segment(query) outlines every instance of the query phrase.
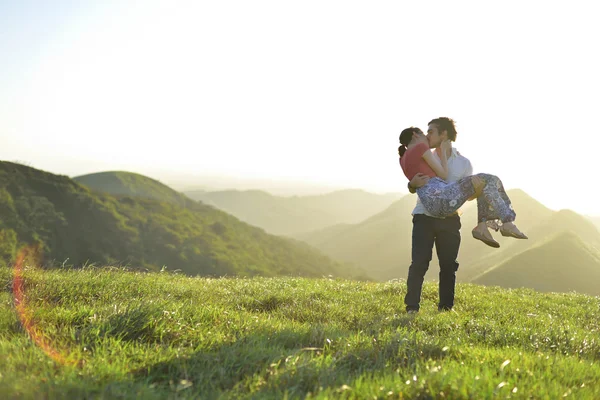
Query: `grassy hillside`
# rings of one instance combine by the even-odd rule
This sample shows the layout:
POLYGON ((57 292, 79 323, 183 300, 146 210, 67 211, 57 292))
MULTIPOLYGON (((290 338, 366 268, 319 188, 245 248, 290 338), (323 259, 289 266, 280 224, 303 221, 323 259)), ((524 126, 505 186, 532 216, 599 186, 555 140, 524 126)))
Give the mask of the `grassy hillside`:
POLYGON ((197 191, 184 192, 189 197, 212 205, 229 213, 250 224, 260 227, 273 234, 290 235, 321 229, 333 225, 347 223, 357 223, 384 209, 401 196, 397 194, 388 194, 384 195, 369 193, 362 190, 344 190, 316 196, 295 196, 289 197, 275 196, 263 191, 255 190, 241 191, 233 190, 215 192, 197 191))
POLYGON ((0 161, 0 262, 7 262, 13 258, 17 249, 24 245, 38 243, 45 262, 55 261, 78 265, 88 262, 111 264, 127 263, 135 268, 158 270, 165 266, 172 270, 179 269, 188 274, 215 275, 287 275, 320 276, 329 274, 351 276, 355 271, 341 266, 304 243, 270 235, 212 207, 184 198, 185 205, 126 196, 115 197, 105 194, 91 191, 65 176, 59 176, 17 164, 0 161))
POLYGON ((142 175, 123 171, 111 171, 91 174, 74 177, 73 180, 95 191, 103 192, 114 195, 121 195, 158 200, 180 205, 185 205, 187 202, 183 195, 158 181, 142 175))
POLYGON ((559 234, 542 244, 518 254, 474 279, 475 283, 513 288, 526 287, 541 291, 554 291, 559 292, 573 291, 593 295, 600 296, 600 249, 587 244, 575 233, 568 231, 559 234))
POLYGON ((573 294, 543 294, 528 290, 511 290, 464 284, 457 285, 457 313, 436 312, 437 286, 426 282, 422 312, 413 316, 403 313, 402 299, 406 289, 403 283, 364 283, 342 280, 287 278, 219 279, 193 278, 168 274, 136 274, 104 269, 39 271, 33 269, 25 270, 24 285, 16 285, 14 295, 23 301, 14 303, 11 272, 0 268, 0 278, 4 288, 0 298, 0 364, 0 391, 4 398, 134 398, 153 399, 176 398, 229 399, 282 398, 513 399, 600 399, 600 298, 573 294))

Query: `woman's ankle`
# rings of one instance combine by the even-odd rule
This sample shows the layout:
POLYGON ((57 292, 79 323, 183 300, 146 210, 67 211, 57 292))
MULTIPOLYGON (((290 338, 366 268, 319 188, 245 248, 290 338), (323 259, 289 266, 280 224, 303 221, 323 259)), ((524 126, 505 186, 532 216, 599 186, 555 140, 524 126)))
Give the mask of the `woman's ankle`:
POLYGON ((489 231, 488 227, 486 223, 487 222, 480 222, 474 229, 474 230, 483 231, 489 231))

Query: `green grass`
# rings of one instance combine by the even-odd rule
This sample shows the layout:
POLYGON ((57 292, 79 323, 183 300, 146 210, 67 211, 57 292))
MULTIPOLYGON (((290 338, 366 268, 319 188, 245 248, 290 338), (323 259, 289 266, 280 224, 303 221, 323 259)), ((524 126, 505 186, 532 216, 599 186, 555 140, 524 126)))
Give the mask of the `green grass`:
POLYGON ((22 312, 31 324, 29 331, 21 325, 12 292, 13 272, 5 268, 0 270, 3 289, 0 293, 0 388, 3 398, 45 399, 62 398, 134 398, 151 399, 174 398, 417 398, 428 399, 557 398, 600 399, 600 298, 574 294, 545 294, 527 290, 511 290, 464 284, 458 285, 456 312, 437 313, 437 286, 426 282, 422 313, 412 317, 403 312, 404 283, 370 283, 341 280, 288 278, 204 279, 163 273, 143 274, 108 269, 25 271, 25 305, 22 312), (47 352, 33 342, 30 331, 40 343, 48 345, 47 352), (49 348, 57 352, 52 359, 48 354, 49 348))

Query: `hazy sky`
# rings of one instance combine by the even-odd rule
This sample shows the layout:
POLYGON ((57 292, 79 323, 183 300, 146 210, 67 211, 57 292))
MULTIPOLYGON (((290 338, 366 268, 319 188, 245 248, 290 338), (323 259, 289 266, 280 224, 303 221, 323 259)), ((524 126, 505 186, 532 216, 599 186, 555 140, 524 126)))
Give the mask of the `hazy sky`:
POLYGON ((600 214, 597 186, 600 96, 598 39, 600 35, 599 11, 592 1, 510 1, 500 2, 464 1, 228 1, 0 1, 0 159, 25 161, 35 167, 69 176, 118 168, 157 176, 159 170, 177 173, 302 180, 382 191, 405 191, 406 181, 397 163, 398 132, 411 124, 425 129, 429 120, 442 115, 456 119, 459 133, 456 147, 472 161, 476 171, 500 175, 507 188, 520 187, 552 208, 571 208, 581 213, 600 214))

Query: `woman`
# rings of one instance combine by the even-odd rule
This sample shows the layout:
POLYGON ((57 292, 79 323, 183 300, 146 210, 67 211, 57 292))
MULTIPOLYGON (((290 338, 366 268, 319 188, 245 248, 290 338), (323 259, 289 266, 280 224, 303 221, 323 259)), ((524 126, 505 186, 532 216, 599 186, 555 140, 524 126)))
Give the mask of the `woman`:
POLYGON ((477 198, 478 206, 478 225, 473 229, 472 234, 474 238, 482 241, 492 247, 500 247, 499 243, 494 240, 488 228, 489 223, 504 236, 527 240, 527 236, 520 232, 513 222, 517 216, 499 178, 489 174, 479 174, 464 178, 452 183, 447 183, 444 179, 448 177, 447 156, 447 150, 450 145, 449 141, 442 143, 439 161, 430 150, 427 138, 419 128, 412 127, 403 130, 400 136, 401 145, 398 149, 400 157, 400 164, 406 177, 410 180, 418 173, 426 174, 431 178, 426 184, 417 190, 417 194, 429 214, 435 217, 446 217, 453 214, 468 200, 472 198, 477 198), (498 219, 502 224, 498 229, 498 219))

